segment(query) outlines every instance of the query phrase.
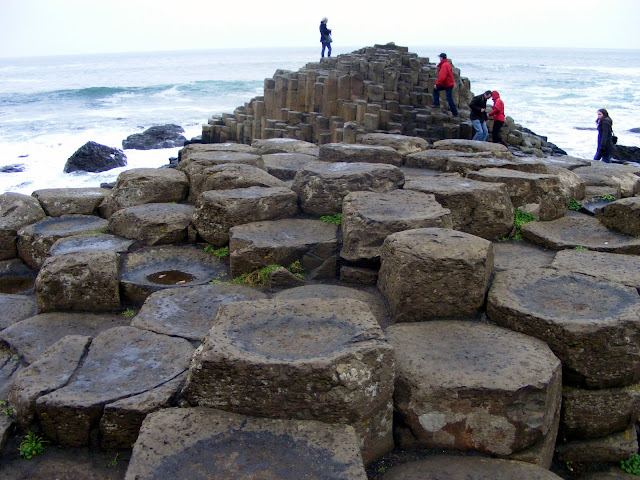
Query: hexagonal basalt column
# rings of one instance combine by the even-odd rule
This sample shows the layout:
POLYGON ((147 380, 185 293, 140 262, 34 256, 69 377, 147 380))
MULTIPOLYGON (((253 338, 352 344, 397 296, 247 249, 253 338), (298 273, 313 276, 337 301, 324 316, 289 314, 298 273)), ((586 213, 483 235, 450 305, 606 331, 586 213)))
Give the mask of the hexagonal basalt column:
POLYGON ((395 392, 395 409, 405 426, 407 432, 398 436, 405 447, 448 449, 480 452, 503 457, 525 450, 541 442, 549 435, 556 437, 561 398, 561 364, 546 344, 538 340, 499 327, 468 321, 436 321, 391 326, 386 330, 387 337, 396 350, 397 372, 395 392))
POLYGON ((451 228, 450 210, 444 208, 436 201, 434 196, 409 190, 397 190, 386 193, 364 192, 354 192, 345 197, 343 205, 342 230, 343 234, 343 245, 340 256, 348 261, 378 264, 382 243, 388 236, 399 231, 428 227, 436 227, 451 228))
POLYGON ((319 160, 327 162, 349 162, 382 163, 394 165, 398 167, 402 165, 402 157, 394 148, 383 146, 374 146, 351 144, 346 144, 332 143, 323 145, 320 148, 319 160))
POLYGON ((488 296, 487 314, 492 322, 546 341, 563 363, 565 384, 585 385, 589 388, 602 388, 628 385, 640 379, 640 297, 636 289, 586 275, 559 270, 543 269, 532 270, 528 269, 497 272, 488 296))
POLYGON ((180 243, 187 239, 187 231, 192 219, 194 207, 187 205, 167 203, 152 203, 125 208, 117 211, 109 218, 109 230, 113 233, 124 237, 142 242, 147 245, 154 245, 180 243))
POLYGON ((640 255, 640 238, 631 237, 608 229, 595 218, 588 215, 578 214, 573 214, 548 222, 532 222, 522 225, 521 229, 523 237, 530 242, 538 244, 550 249, 559 250, 578 247, 585 247, 591 250, 603 252, 640 255))
POLYGON ((33 268, 39 269, 48 255, 51 247, 58 239, 79 234, 101 232, 109 226, 107 220, 95 216, 75 215, 70 215, 49 219, 24 227, 18 231, 18 252, 20 256, 27 264, 33 268))
POLYGON ((250 415, 275 418, 316 419, 329 423, 347 423, 353 425, 359 435, 365 463, 392 448, 390 407, 394 375, 393 353, 368 306, 360 301, 349 299, 302 299, 298 300, 263 300, 222 305, 218 313, 215 324, 194 356, 184 394, 190 403, 214 407, 250 415))
POLYGON ((468 177, 475 180, 498 183, 503 183, 506 187, 514 206, 518 208, 526 208, 534 213, 536 218, 543 220, 552 220, 562 217, 566 213, 570 199, 568 191, 564 187, 557 175, 529 173, 503 168, 488 168, 468 173, 468 177))
POLYGON ((59 310, 86 311, 120 311, 120 298, 118 272, 119 256, 115 252, 105 251, 85 251, 49 257, 44 263, 37 277, 35 286, 38 302, 38 309, 40 313, 59 310))
POLYGON ((69 384, 61 388, 39 398, 36 402, 37 415, 46 436, 66 446, 85 446, 89 444, 90 433, 102 416, 104 405, 151 390, 175 378, 187 369, 194 348, 185 340, 161 335, 131 327, 117 327, 103 332, 93 339, 87 356, 69 384))
POLYGON ((203 192, 198 198, 193 217, 193 223, 198 233, 205 241, 214 246, 221 247, 229 242, 229 229, 234 226, 260 221, 281 219, 295 216, 298 212, 298 197, 293 191, 285 187, 274 187, 270 188, 258 187, 210 191, 203 192))
POLYGON ((193 176, 190 186, 189 197, 190 201, 195 202, 199 194, 204 191, 217 190, 226 190, 253 187, 286 187, 285 183, 262 169, 251 165, 230 163, 205 168, 202 172, 193 176))
POLYGON ((468 233, 490 240, 497 239, 509 234, 513 227, 514 217, 513 206, 508 193, 504 185, 470 180, 465 178, 447 177, 425 177, 414 178, 406 182, 404 188, 434 195, 437 202, 450 210, 453 228, 468 233))
POLYGON ((205 284, 215 279, 223 280, 228 278, 228 268, 220 259, 198 247, 192 246, 167 246, 163 247, 149 247, 127 254, 121 264, 120 277, 122 299, 134 305, 142 305, 147 297, 153 292, 164 289, 186 287, 205 284))
POLYGON ((253 480, 258 473, 260 480, 297 480, 304 479, 367 480, 353 428, 343 425, 334 425, 313 421, 280 420, 255 418, 203 407, 193 408, 165 409, 149 415, 143 424, 130 461, 125 480, 169 480, 193 478, 211 473, 206 478, 253 480))
POLYGON ((316 220, 296 219, 278 220, 252 223, 231 228, 229 240, 231 273, 233 277, 276 264, 287 267, 298 259, 309 278, 327 278, 335 277, 338 245, 337 234, 337 226, 316 220))
POLYGON ((166 289, 155 292, 148 297, 139 312, 133 319, 131 325, 140 328, 167 335, 185 338, 191 341, 201 341, 211 328, 220 305, 237 301, 265 299, 266 295, 258 290, 239 285, 201 285, 176 289, 166 289))
POLYGON ((275 177, 283 181, 292 180, 300 169, 309 162, 317 160, 317 156, 295 153, 277 153, 273 154, 263 155, 262 159, 268 172, 275 177))
POLYGON ((101 204, 99 208, 101 213, 107 218, 120 209, 148 203, 162 203, 179 202, 185 198, 188 190, 188 180, 185 174, 174 169, 139 168, 127 170, 121 173, 113 189, 101 204))
POLYGON ((30 196, 11 192, 0 194, 0 260, 10 259, 17 256, 17 231, 23 227, 43 219, 46 215, 39 202, 34 198, 30 196))
POLYGON ((493 250, 491 242, 469 234, 447 229, 425 228, 400 232, 389 236, 384 242, 381 253, 381 266, 378 279, 378 287, 389 303, 396 322, 408 322, 435 319, 458 318, 470 318, 477 314, 484 303, 485 296, 493 269, 493 250))
POLYGON ((110 190, 101 188, 60 188, 56 189, 48 189, 36 190, 32 194, 40 203, 48 216, 59 216, 69 214, 78 214, 89 215, 96 214, 100 204, 110 192, 110 190))
POLYGON ((391 165, 381 164, 335 162, 331 163, 317 161, 308 163, 295 175, 292 188, 299 196, 301 209, 308 214, 317 216, 334 214, 342 212, 343 198, 351 192, 360 191, 387 192, 401 188, 404 183, 404 175, 400 169, 391 165))
POLYGON ((608 204, 600 211, 596 213, 596 217, 607 227, 613 229, 630 236, 640 237, 640 197, 634 197, 630 198, 626 198, 615 201, 608 204))

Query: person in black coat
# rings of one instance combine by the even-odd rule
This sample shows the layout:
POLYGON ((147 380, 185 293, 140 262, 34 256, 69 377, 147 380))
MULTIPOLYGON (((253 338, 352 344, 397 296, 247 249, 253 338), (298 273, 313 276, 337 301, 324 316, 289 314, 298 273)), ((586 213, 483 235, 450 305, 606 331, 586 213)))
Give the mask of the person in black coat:
POLYGON ((607 163, 611 163, 611 157, 614 152, 614 148, 612 124, 612 120, 605 108, 597 110, 597 115, 598 117, 596 121, 598 133, 598 144, 597 151, 594 157, 594 160, 600 160, 607 163))
POLYGON ((486 105, 487 101, 492 95, 492 91, 488 90, 483 93, 483 94, 475 96, 470 103, 469 106, 471 110, 470 119, 476 132, 472 140, 482 141, 486 141, 488 137, 488 128, 486 124, 488 117, 486 110, 486 105))
POLYGON ((327 56, 330 57, 332 52, 331 45, 332 39, 330 35, 332 30, 327 28, 327 24, 328 20, 325 16, 321 21, 319 29, 321 34, 320 40, 322 45, 321 57, 324 57, 326 47, 328 54, 327 56))

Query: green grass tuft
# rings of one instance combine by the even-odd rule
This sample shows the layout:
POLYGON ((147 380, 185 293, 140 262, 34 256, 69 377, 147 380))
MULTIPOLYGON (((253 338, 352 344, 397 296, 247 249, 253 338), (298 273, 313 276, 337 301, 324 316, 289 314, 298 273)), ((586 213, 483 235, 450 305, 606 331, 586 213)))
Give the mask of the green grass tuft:
POLYGON ((324 216, 320 217, 319 220, 327 223, 337 225, 341 225, 342 219, 342 213, 336 213, 338 214, 324 216))

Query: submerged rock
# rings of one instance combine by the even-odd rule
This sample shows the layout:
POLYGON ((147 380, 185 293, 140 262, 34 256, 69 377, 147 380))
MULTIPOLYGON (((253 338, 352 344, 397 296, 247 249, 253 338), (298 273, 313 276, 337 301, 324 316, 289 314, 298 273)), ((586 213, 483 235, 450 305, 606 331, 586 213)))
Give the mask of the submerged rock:
POLYGON ((63 171, 68 174, 75 171, 96 172, 100 172, 127 165, 126 155, 119 149, 109 147, 90 141, 77 150, 67 161, 63 171))

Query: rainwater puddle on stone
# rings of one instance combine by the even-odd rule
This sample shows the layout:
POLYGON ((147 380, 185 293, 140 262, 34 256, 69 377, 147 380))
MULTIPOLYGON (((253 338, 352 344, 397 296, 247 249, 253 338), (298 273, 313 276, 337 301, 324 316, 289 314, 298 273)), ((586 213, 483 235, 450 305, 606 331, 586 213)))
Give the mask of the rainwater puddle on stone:
POLYGON ((166 271, 156 272, 146 277, 147 280, 152 283, 162 285, 179 285, 189 283, 197 278, 193 275, 181 271, 173 270, 166 271))

